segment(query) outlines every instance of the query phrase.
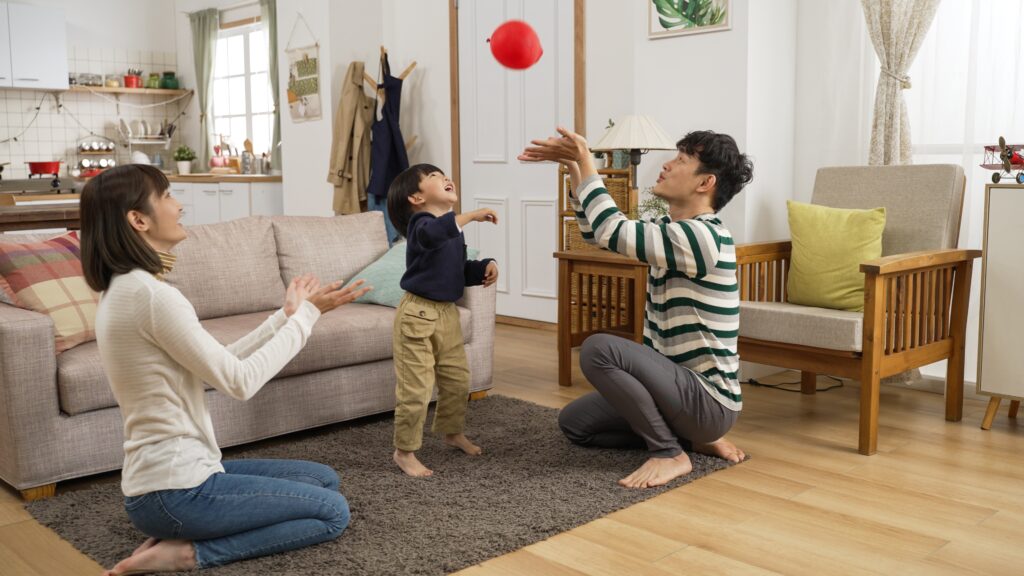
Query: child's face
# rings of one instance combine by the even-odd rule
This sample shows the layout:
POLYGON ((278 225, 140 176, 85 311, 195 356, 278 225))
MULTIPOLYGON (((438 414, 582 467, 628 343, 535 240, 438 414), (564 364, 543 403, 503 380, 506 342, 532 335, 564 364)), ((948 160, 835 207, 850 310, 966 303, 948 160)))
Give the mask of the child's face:
POLYGON ((427 210, 437 214, 444 214, 451 210, 458 200, 454 184, 449 178, 439 171, 435 171, 421 178, 419 184, 419 191, 410 198, 416 210, 427 210))

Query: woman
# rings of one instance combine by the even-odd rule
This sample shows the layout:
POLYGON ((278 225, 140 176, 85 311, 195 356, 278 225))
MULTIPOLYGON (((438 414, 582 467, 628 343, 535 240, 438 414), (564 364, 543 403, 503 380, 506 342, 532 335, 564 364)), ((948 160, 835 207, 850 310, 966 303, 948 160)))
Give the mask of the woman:
POLYGON ((311 462, 276 460, 222 461, 204 394, 204 382, 240 401, 250 398, 300 351, 321 314, 353 300, 368 291, 355 285, 338 290, 340 282, 322 288, 309 274, 295 279, 287 287, 284 305, 253 332, 225 348, 202 328, 192 306, 179 291, 161 280, 173 265, 172 248, 187 237, 180 223, 181 205, 169 194, 167 178, 157 169, 146 165, 125 165, 102 172, 86 185, 81 196, 81 254, 86 282, 102 295, 96 318, 97 341, 103 365, 124 418, 125 458, 121 477, 128 518, 150 539, 105 574, 114 575, 202 568, 303 547, 335 538, 346 528, 350 516, 346 499, 338 492, 339 476, 327 466, 311 462))

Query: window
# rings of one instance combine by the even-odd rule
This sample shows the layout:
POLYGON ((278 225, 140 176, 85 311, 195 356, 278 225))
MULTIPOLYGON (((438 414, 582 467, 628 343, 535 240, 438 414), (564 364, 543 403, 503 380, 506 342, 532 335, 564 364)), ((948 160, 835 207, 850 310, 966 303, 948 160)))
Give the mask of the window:
POLYGON ((222 136, 234 146, 241 149, 245 139, 252 140, 254 153, 270 152, 272 135, 273 103, 269 78, 269 52, 265 27, 258 24, 222 30, 217 41, 214 65, 214 77, 212 89, 212 112, 213 116, 211 146, 219 143, 222 136))

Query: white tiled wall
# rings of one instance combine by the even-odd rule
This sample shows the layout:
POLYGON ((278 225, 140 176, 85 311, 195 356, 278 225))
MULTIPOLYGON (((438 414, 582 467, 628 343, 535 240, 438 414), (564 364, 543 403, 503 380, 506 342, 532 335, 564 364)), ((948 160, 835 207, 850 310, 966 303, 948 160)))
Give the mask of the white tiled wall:
MULTIPOLYGON (((64 93, 51 93, 3 88, 0 92, 0 140, 5 140, 27 130, 16 142, 0 143, 0 162, 10 162, 1 175, 5 178, 24 178, 28 176, 27 161, 63 160, 61 176, 78 163, 77 145, 83 138, 89 139, 91 132, 119 141, 116 153, 117 163, 130 162, 127 147, 121 144, 117 133, 118 113, 114 94, 64 93), (35 122, 30 125, 37 106, 41 108, 35 122), (56 96, 60 98, 64 110, 58 110, 56 96)), ((72 75, 85 72, 122 78, 129 67, 143 69, 143 80, 152 72, 177 71, 175 52, 134 51, 121 49, 69 47, 69 70, 72 75)), ((147 105, 168 101, 168 96, 120 95, 120 117, 134 127, 135 121, 142 119, 155 128, 163 121, 171 121, 183 110, 188 99, 145 109, 132 108, 128 105, 147 105)), ((165 169, 173 169, 172 150, 183 142, 181 128, 187 124, 181 119, 169 150, 157 145, 135 146, 152 157, 160 154, 165 169)), ((178 78, 183 88, 192 88, 189 79, 178 78)))

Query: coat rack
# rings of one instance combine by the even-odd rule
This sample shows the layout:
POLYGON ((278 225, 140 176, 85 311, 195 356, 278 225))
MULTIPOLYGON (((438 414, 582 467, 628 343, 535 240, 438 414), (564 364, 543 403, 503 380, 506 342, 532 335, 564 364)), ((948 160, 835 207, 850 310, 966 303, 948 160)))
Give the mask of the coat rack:
MULTIPOLYGON (((375 78, 374 78, 364 71, 363 75, 363 79, 375 93, 378 99, 383 102, 385 95, 383 87, 379 85, 375 78)), ((417 61, 413 60, 399 75, 398 78, 404 81, 414 69, 417 65, 417 61)), ((417 140, 417 136, 415 134, 405 141, 405 146, 407 150, 411 148, 417 140)), ((385 47, 381 44, 380 49, 380 60, 382 61, 388 53, 385 47)))

